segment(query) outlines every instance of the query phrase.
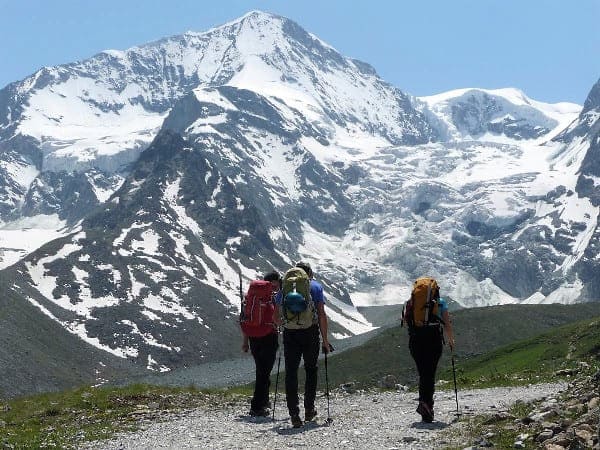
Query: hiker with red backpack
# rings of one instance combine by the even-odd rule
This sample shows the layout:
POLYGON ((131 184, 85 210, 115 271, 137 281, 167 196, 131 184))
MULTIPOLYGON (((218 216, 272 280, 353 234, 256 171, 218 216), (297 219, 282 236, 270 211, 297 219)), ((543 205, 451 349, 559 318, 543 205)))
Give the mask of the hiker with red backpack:
MULTIPOLYGON (((249 348, 255 362, 256 370, 255 383, 249 416, 269 417, 269 398, 270 376, 276 357, 278 346, 278 331, 275 318, 274 318, 276 310, 274 302, 274 295, 281 289, 281 278, 278 272, 273 271, 266 274, 262 280, 252 281, 246 294, 242 299, 242 305, 240 317, 240 324, 243 336, 242 351, 247 353, 249 348)), ((240 296, 242 291, 240 274, 240 296)))
POLYGON ((325 298, 322 285, 313 278, 313 272, 309 262, 298 262, 296 266, 288 270, 283 278, 282 289, 277 295, 275 300, 277 307, 276 320, 284 326, 283 336, 285 367, 285 378, 286 400, 292 426, 297 429, 304 424, 300 416, 298 389, 298 372, 301 360, 304 359, 305 381, 304 399, 305 421, 311 421, 318 415, 315 406, 318 367, 317 362, 319 353, 320 335, 322 339, 321 350, 326 354, 333 350, 328 340, 328 323, 325 308, 325 298))
POLYGON ((453 351, 455 344, 453 331, 446 301, 439 294, 439 287, 435 279, 428 277, 420 277, 414 283, 410 298, 404 308, 402 315, 402 326, 407 325, 409 333, 409 350, 416 364, 419 377, 419 403, 416 411, 421 415, 423 422, 431 423, 434 418, 434 405, 435 375, 438 363, 441 356, 444 340, 444 333, 451 350, 453 351))

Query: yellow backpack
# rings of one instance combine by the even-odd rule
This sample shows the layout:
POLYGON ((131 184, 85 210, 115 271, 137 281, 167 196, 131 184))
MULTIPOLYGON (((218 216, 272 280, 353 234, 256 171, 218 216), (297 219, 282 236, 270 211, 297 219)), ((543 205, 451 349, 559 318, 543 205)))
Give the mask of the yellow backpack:
POLYGON ((436 280, 430 277, 420 277, 414 283, 410 299, 406 304, 402 316, 402 325, 407 324, 409 328, 417 327, 421 327, 432 324, 441 324, 441 319, 439 316, 439 287, 436 280))

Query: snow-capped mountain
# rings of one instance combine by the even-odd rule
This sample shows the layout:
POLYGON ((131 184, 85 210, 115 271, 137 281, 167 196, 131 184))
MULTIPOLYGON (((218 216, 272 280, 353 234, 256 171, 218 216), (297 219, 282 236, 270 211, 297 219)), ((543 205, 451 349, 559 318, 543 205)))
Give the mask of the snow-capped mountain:
POLYGON ((549 104, 532 100, 516 88, 490 90, 480 89, 462 89, 450 91, 442 94, 417 98, 417 104, 428 113, 431 122, 437 124, 438 132, 445 140, 465 140, 504 141, 508 138, 518 141, 529 140, 548 140, 550 131, 559 131, 565 128, 582 109, 578 104, 566 103, 549 104))
POLYGON ((287 18, 254 11, 237 20, 203 33, 188 33, 124 51, 107 51, 79 63, 45 69, 0 91, 0 247, 5 277, 14 280, 13 290, 85 342, 158 372, 238 353, 239 271, 245 283, 272 267, 282 271, 300 257, 312 261, 327 290, 332 333, 337 340, 373 329, 367 307, 404 303, 413 278, 426 273, 438 277, 446 296, 466 307, 499 303, 593 301, 598 258, 598 126, 597 85, 584 105, 540 103, 515 89, 467 89, 415 99, 384 82, 369 65, 343 56, 287 18))
MULTIPOLYGON (((203 33, 190 32, 124 51, 106 51, 79 63, 44 68, 25 80, 8 85, 0 93, 0 222, 7 224, 26 216, 57 214, 59 219, 71 224, 82 218, 94 207, 108 198, 119 186, 128 167, 153 140, 172 107, 195 88, 227 86, 250 90, 285 108, 292 127, 303 123, 304 145, 318 146, 328 153, 334 145, 352 151, 366 141, 383 145, 426 142, 434 138, 434 133, 422 115, 413 109, 407 96, 379 78, 373 69, 364 63, 346 58, 290 20, 262 12, 251 12, 240 19, 203 33), (75 203, 57 193, 64 184, 73 182, 90 184, 78 191, 86 198, 75 203), (44 175, 51 171, 60 175, 44 175)), ((24 252, 7 246, 8 259, 11 263, 24 252)), ((46 216, 36 222, 48 223, 46 216)))

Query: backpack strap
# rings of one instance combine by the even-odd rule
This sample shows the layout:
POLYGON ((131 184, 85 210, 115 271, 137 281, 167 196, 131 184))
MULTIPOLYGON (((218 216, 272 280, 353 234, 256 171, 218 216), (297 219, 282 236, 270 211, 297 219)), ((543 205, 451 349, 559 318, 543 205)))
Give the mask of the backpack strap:
POLYGON ((427 297, 426 304, 424 321, 424 325, 428 325, 429 324, 429 320, 430 312, 432 313, 433 306, 431 300, 432 283, 431 282, 428 284, 427 293, 427 297))

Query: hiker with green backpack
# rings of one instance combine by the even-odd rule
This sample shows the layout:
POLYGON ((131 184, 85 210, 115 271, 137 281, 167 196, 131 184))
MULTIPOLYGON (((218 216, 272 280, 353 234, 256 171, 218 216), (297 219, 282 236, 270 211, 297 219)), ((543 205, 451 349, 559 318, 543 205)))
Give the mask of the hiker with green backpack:
MULTIPOLYGON (((281 278, 278 272, 274 271, 266 274, 262 280, 255 280, 251 282, 246 295, 242 297, 242 305, 240 317, 240 325, 243 337, 242 348, 243 353, 250 350, 255 362, 256 372, 254 389, 249 416, 269 417, 269 398, 270 376, 276 357, 278 346, 278 331, 275 318, 276 308, 274 302, 274 295, 281 289, 281 278)), ((241 273, 240 275, 240 296, 242 296, 241 273)))
POLYGON ((407 325, 409 333, 409 350, 416 364, 419 377, 419 403, 416 411, 421 415, 423 422, 431 423, 434 418, 434 405, 435 375, 438 363, 441 356, 444 340, 444 332, 451 350, 453 351, 455 344, 453 331, 446 301, 439 294, 439 287, 436 280, 430 277, 420 277, 414 283, 410 298, 406 304, 402 313, 401 326, 407 325))
POLYGON ((321 349, 326 354, 333 350, 328 340, 328 324, 325 308, 325 298, 322 285, 313 278, 313 270, 308 262, 298 262, 296 266, 288 270, 283 278, 282 289, 276 296, 275 301, 277 308, 276 318, 283 327, 283 336, 285 367, 285 378, 286 400, 292 426, 297 429, 304 424, 300 416, 298 389, 298 372, 301 360, 304 359, 305 380, 304 401, 305 421, 312 421, 316 416, 315 402, 317 385, 318 360, 320 339, 319 333, 322 339, 321 349))

